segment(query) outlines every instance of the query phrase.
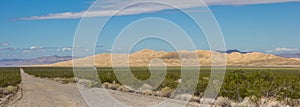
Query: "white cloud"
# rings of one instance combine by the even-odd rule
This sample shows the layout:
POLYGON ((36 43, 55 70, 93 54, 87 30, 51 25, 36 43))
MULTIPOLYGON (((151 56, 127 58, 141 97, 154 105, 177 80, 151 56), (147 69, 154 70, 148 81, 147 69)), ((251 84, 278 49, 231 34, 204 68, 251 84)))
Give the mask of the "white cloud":
POLYGON ((277 48, 274 50, 278 52, 287 51, 297 51, 299 49, 295 48, 277 48))
MULTIPOLYGON (((69 12, 59 13, 43 15, 41 16, 34 16, 30 17, 20 18, 20 20, 36 20, 57 19, 74 19, 83 17, 85 14, 85 17, 109 16, 115 15, 113 14, 119 11, 118 10, 118 9, 126 4, 130 4, 138 2, 141 2, 141 0, 103 0, 105 1, 101 1, 93 11, 69 12)), ((300 0, 204 0, 207 5, 240 5, 261 4, 280 3, 283 2, 299 2, 300 0)), ((141 6, 138 5, 123 12, 117 15, 129 15, 145 13, 161 11, 162 10, 171 9, 170 7, 154 5, 155 4, 149 4, 141 6)), ((184 9, 196 7, 200 7, 205 6, 198 0, 186 0, 182 1, 176 0, 178 1, 170 0, 164 0, 164 2, 169 3, 173 6, 180 8, 180 9, 184 9)), ((154 1, 161 2, 161 0, 160 0, 149 0, 154 2, 156 2, 154 1)))
POLYGON ((0 46, 9 46, 9 43, 7 42, 2 42, 4 43, 0 43, 0 46))
POLYGON ((57 51, 72 51, 72 48, 60 48, 62 49, 57 49, 57 51))
POLYGON ((276 48, 273 50, 267 50, 265 51, 271 53, 276 52, 292 52, 300 50, 297 48, 276 48))
POLYGON ((30 49, 31 50, 39 49, 43 49, 43 47, 35 46, 31 46, 30 49))
POLYGON ((71 56, 72 54, 72 52, 70 51, 66 51, 67 50, 69 50, 69 48, 57 47, 46 47, 34 46, 30 46, 32 47, 24 48, 0 48, 0 59, 23 59, 34 58, 44 56, 58 55, 59 56, 71 56), (61 49, 65 50, 65 51, 61 51, 57 51, 57 49, 61 49))

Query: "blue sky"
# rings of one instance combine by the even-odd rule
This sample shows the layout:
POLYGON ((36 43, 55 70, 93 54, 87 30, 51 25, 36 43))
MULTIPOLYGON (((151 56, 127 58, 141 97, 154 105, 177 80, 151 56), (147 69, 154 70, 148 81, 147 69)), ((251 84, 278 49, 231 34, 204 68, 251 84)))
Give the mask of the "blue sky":
MULTIPOLYGON (((34 0, 2 0, 0 6, 1 15, 0 18, 0 59, 21 58, 29 58, 48 55, 71 55, 74 35, 81 16, 92 4, 94 0, 78 0, 74 1, 68 0, 50 0, 46 1, 34 0)), ((300 2, 289 0, 292 2, 284 2, 288 0, 267 0, 244 2, 246 1, 230 1, 224 0, 222 3, 217 0, 212 0, 207 3, 214 16, 215 16, 222 30, 226 44, 227 49, 237 49, 245 51, 256 51, 268 53, 299 52, 300 22, 300 2)), ((98 53, 104 52, 110 49, 113 41, 117 36, 119 31, 128 24, 137 19, 151 16, 160 17, 173 21, 180 26, 193 33, 190 36, 195 43, 198 49, 209 49, 204 36, 198 31, 194 31, 192 21, 186 21, 186 17, 176 10, 154 7, 153 6, 152 10, 138 11, 133 11, 123 15, 114 18, 117 22, 112 22, 107 28, 108 30, 102 34, 104 39, 98 41, 96 49, 98 53)), ((110 2, 106 0, 100 0, 97 2, 102 2, 99 8, 96 12, 101 11, 104 13, 96 14, 97 18, 106 17, 105 11, 109 11, 114 9, 118 6, 122 5, 122 1, 114 0, 110 2)), ((157 50, 171 50, 167 44, 157 40, 149 40, 136 46, 136 50, 144 48, 149 48, 157 50)), ((194 5, 193 2, 188 2, 181 7, 188 10, 195 14, 202 14, 208 11, 201 11, 201 5, 194 5)))

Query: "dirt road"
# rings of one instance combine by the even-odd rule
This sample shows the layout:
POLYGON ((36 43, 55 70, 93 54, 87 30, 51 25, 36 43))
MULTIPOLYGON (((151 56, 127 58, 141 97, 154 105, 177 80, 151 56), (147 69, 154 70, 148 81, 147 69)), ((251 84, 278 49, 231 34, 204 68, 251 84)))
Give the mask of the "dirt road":
MULTIPOLYGON (((34 78, 34 77, 27 74, 21 69, 22 81, 22 94, 23 92, 22 98, 14 103, 9 105, 9 107, 87 107, 88 105, 92 107, 127 107, 131 106, 138 107, 142 107, 154 105, 160 103, 166 99, 148 96, 143 96, 138 94, 128 93, 110 90, 106 90, 102 88, 95 88, 83 90, 82 92, 84 95, 82 98, 76 84, 62 84, 58 82, 50 80, 38 78, 34 78), (83 99, 85 96, 86 100, 83 99)), ((173 100, 169 100, 162 104, 156 106, 173 107, 178 107, 183 106, 183 102, 173 100)))
POLYGON ((21 69, 22 81, 22 98, 18 101, 11 105, 9 106, 12 107, 86 107, 87 105, 81 97, 76 85, 72 84, 61 84, 61 83, 45 79, 35 78, 27 74, 21 69))

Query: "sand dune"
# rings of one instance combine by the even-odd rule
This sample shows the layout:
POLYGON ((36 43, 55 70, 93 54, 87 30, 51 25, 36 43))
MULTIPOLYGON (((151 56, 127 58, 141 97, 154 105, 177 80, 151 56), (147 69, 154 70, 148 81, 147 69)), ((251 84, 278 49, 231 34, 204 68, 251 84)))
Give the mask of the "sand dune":
MULTIPOLYGON (((260 53, 256 52, 243 54, 237 52, 229 54, 225 54, 206 50, 186 51, 171 52, 159 51, 155 51, 146 49, 130 54, 113 54, 112 58, 112 54, 100 54, 83 58, 77 59, 73 61, 75 65, 86 66, 95 65, 101 67, 111 67, 112 65, 117 66, 125 66, 127 65, 140 67, 143 66, 148 66, 152 64, 156 61, 158 66, 162 65, 173 66, 180 66, 181 63, 188 62, 193 66, 198 63, 202 66, 211 66, 212 59, 216 61, 216 58, 212 58, 212 54, 217 56, 226 58, 226 65, 229 66, 255 67, 298 67, 300 64, 300 59, 285 58, 269 54, 260 53), (95 64, 92 63, 93 56, 95 59, 95 64), (129 58, 129 61, 126 60, 129 58)), ((47 65, 38 65, 41 66, 72 66, 72 61, 66 61, 47 65)))

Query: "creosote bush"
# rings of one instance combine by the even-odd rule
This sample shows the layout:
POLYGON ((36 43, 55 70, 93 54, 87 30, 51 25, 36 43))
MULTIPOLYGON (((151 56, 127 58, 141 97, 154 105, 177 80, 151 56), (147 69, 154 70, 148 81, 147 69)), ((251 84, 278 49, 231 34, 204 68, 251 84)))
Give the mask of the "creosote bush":
POLYGON ((236 70, 228 73, 225 78, 223 86, 220 93, 220 96, 224 96, 228 97, 233 100, 241 102, 244 98, 249 97, 251 98, 251 101, 256 102, 261 98, 263 97, 276 98, 279 100, 283 100, 284 98, 288 98, 299 99, 300 97, 300 85, 299 87, 300 78, 296 75, 291 75, 286 71, 276 72, 268 70, 259 70, 248 72, 243 71, 245 70, 236 70))
POLYGON ((0 68, 0 89, 1 87, 14 86, 18 86, 16 85, 20 84, 21 81, 20 68, 0 68))

